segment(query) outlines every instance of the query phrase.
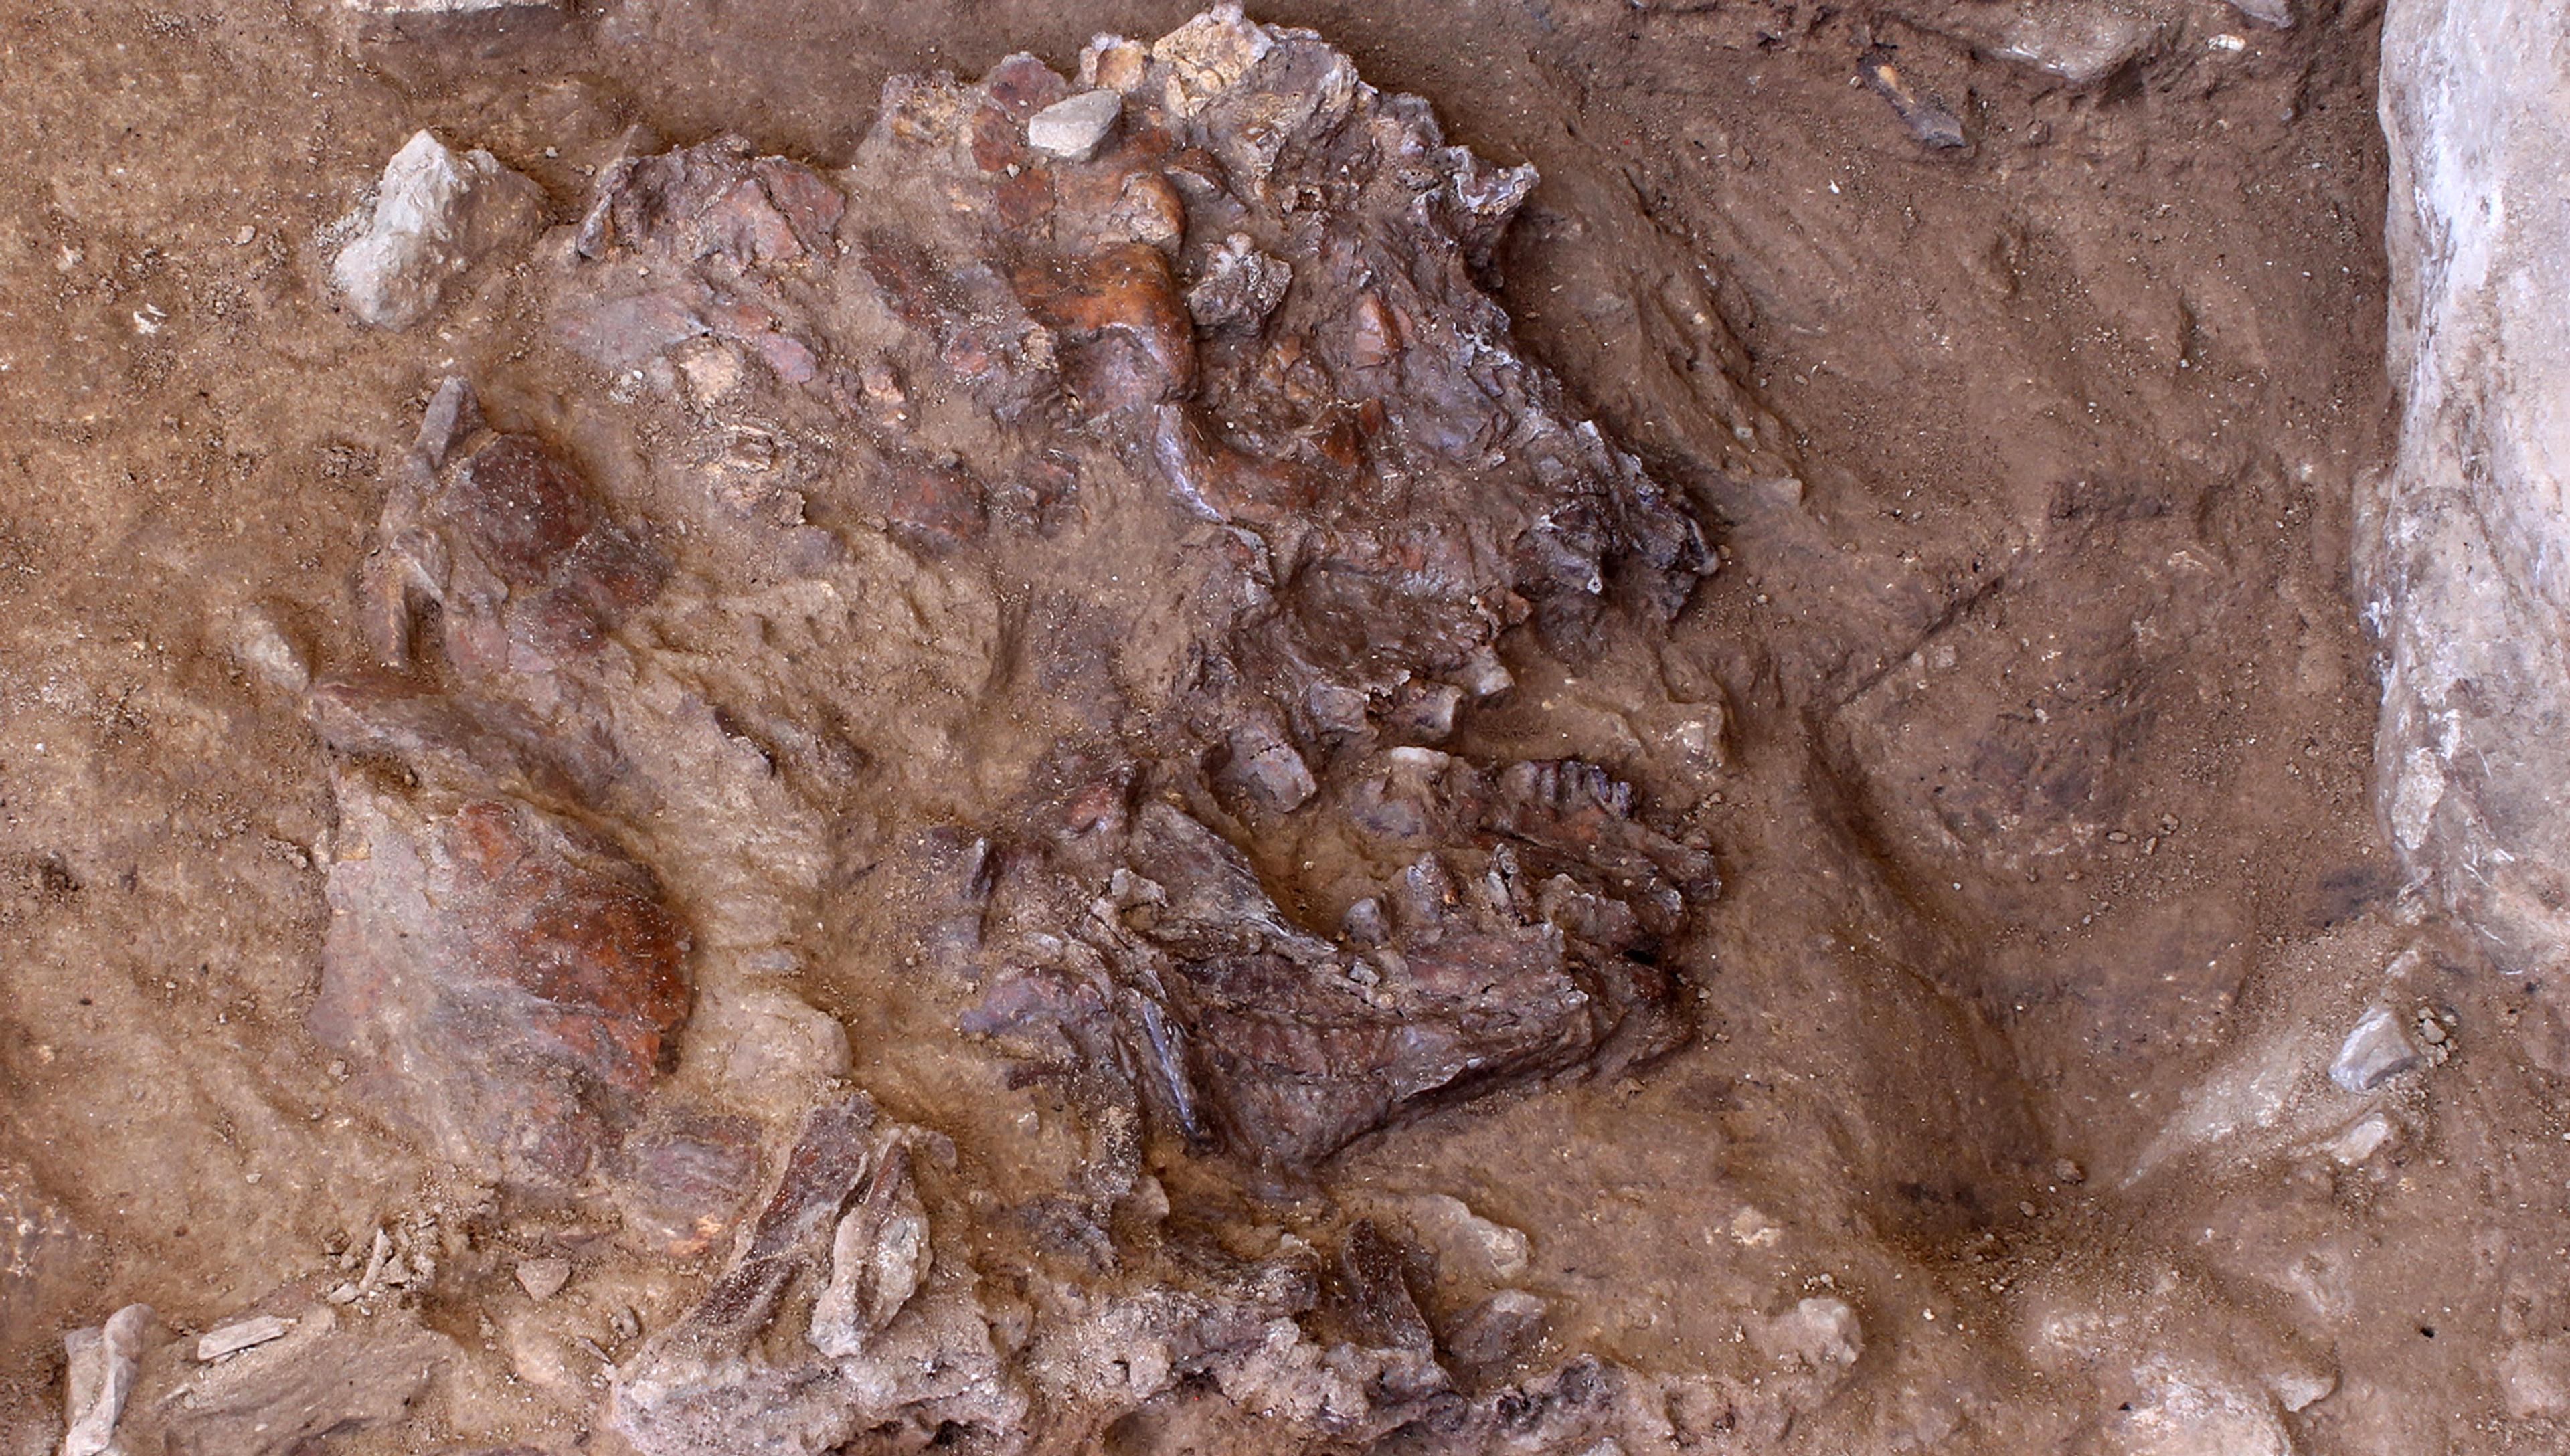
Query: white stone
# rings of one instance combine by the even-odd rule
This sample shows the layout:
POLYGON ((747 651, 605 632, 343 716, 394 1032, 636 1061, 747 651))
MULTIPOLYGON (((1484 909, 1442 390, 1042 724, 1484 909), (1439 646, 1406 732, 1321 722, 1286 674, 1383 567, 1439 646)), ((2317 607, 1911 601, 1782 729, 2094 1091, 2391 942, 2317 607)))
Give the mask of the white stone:
POLYGON ((1859 1360, 1865 1347, 1860 1320, 1849 1303, 1832 1295, 1802 1298, 1793 1308, 1766 1321, 1758 1333, 1760 1346, 1774 1361, 1798 1360, 1816 1370, 1843 1370, 1859 1360))
POLYGON ((405 329, 436 309, 451 282, 483 257, 532 236, 542 221, 542 193, 535 183, 479 149, 458 156, 427 130, 415 134, 386 166, 368 229, 337 255, 331 278, 360 320, 378 326, 405 329))
POLYGON ((156 1316, 149 1305, 130 1304, 117 1311, 103 1326, 78 1329, 64 1336, 68 1367, 66 1383, 66 1429, 59 1456, 102 1456, 115 1449, 114 1432, 137 1378, 143 1335, 156 1316))
POLYGON ((2570 703, 2570 19, 2559 0, 2391 0, 2383 15, 2380 106, 2390 165, 2385 241, 2391 276, 2387 363, 2400 411, 2396 462, 2360 490, 2357 540, 2359 599, 2388 659, 2375 756, 2378 799, 2407 867, 2507 971, 2550 970, 2570 950, 2570 736, 2561 731, 2570 703))
POLYGON ((2421 1057, 2395 1014, 2382 1007, 2370 1008, 2349 1033, 2330 1069, 2331 1080, 2350 1093, 2367 1092, 2417 1065, 2421 1057))
POLYGON ((2093 86, 2164 47, 2173 28, 2170 19, 2153 8, 2107 0, 2017 0, 2013 3, 1945 7, 1933 18, 1932 27, 1997 57, 2043 71, 2073 86, 2093 86))
POLYGON ((274 1315, 260 1315, 220 1325, 201 1335, 197 1345, 197 1356, 200 1361, 210 1361, 280 1338, 290 1330, 293 1322, 274 1315))
POLYGON ((1483 1278, 1504 1281, 1522 1276, 1530 1263, 1530 1245, 1525 1233, 1480 1216, 1461 1200, 1445 1194, 1421 1196, 1410 1201, 1411 1222, 1421 1237, 1443 1256, 1483 1278))
POLYGON ((2328 1151, 2337 1161, 2349 1166, 2360 1164, 2391 1138, 2392 1129, 2388 1120, 2380 1113, 2372 1113, 2359 1120, 2328 1144, 2328 1151))
POLYGON ((516 1280, 532 1299, 540 1302, 548 1299, 563 1288, 571 1276, 572 1267, 568 1260, 556 1256, 522 1261, 515 1267, 514 1274, 516 1280))
POLYGON ((1071 161, 1086 161, 1113 130, 1121 118, 1123 97, 1117 91, 1101 88, 1076 95, 1039 111, 1028 123, 1028 141, 1036 150, 1071 161))
POLYGON ((2263 1391, 2246 1388, 2211 1371, 2154 1358, 2135 1373, 2148 1398, 2135 1402, 2111 1423, 2123 1456, 2292 1456, 2293 1446, 2273 1398, 2263 1391))
POLYGON ((351 15, 366 20, 461 20, 479 17, 558 15, 567 10, 564 0, 341 0, 342 7, 351 15))

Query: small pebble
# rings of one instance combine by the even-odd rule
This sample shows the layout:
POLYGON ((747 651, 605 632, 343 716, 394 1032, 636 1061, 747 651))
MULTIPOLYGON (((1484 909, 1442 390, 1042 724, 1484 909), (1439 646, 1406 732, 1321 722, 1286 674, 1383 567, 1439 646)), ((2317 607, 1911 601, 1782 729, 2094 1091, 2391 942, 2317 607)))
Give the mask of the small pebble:
POLYGON ((546 1300, 563 1288, 570 1278, 572 1267, 569 1261, 561 1258, 542 1258, 519 1262, 515 1270, 515 1277, 530 1297, 538 1301, 546 1300))
POLYGON ((233 239, 236 244, 245 245, 255 240, 256 230, 253 225, 244 224, 236 232, 233 239))

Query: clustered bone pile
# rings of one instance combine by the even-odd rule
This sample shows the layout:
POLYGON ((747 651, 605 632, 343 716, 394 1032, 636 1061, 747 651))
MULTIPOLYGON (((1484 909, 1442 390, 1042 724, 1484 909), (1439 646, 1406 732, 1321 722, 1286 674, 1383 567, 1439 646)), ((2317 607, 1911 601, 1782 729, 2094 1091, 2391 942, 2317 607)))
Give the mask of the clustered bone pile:
MULTIPOLYGON (((1224 6, 1151 44, 1100 36, 1070 79, 1023 55, 979 80, 896 78, 852 166, 834 175, 724 139, 679 149, 632 136, 578 220, 539 243, 534 288, 546 335, 646 458, 587 463, 577 423, 498 429, 464 379, 437 389, 358 572, 368 663, 309 690, 340 807, 316 1034, 345 1057, 367 1103, 458 1168, 532 1207, 614 1206, 633 1243, 662 1258, 730 1251, 702 1300, 619 1361, 612 1419, 644 1452, 824 1451, 854 1439, 1069 1448, 1132 1411, 1186 1408, 1300 1437, 1538 1447, 1681 1418, 1638 1377, 1592 1359, 1529 1376, 1541 1302, 1504 1288, 1463 1308, 1418 1293, 1421 1247, 1361 1216, 1247 1255, 1185 1237, 1156 1169, 1182 1164, 1250 1200, 1293 1189, 1350 1141, 1427 1107, 1564 1072, 1618 1073, 1682 1042, 1689 1020, 1668 963, 1717 880, 1708 850, 1654 830, 1622 784, 1586 762, 1483 762, 1454 751, 1466 715, 1513 690, 1499 638, 1516 627, 1575 657, 1614 614, 1664 624, 1715 560, 1691 515, 1567 407, 1476 281, 1534 179, 1446 144, 1423 102, 1378 92, 1313 34, 1254 25, 1224 6), (1054 1087, 1076 1114, 1079 1164, 1053 1190, 976 1188, 967 1115, 899 1121, 849 1085, 845 1040, 795 989, 840 956, 828 927, 875 919, 906 949, 877 993, 929 1011, 1014 1087, 1054 1087), (954 811, 939 824, 890 823, 866 802, 888 781, 954 811)), ((1818 1359, 1806 1380, 1696 1400, 1706 1421, 1785 1412, 1835 1375, 1818 1359)), ((417 247, 437 277, 370 289, 436 301, 454 250, 417 247)))

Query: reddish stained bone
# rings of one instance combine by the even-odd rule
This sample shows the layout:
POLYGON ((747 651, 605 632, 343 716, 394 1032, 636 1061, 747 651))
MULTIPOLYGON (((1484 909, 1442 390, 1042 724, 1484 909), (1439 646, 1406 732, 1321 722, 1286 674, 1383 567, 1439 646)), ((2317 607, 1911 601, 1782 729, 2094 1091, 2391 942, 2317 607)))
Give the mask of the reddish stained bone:
POLYGON ((516 988, 544 1004, 560 1046, 604 1084, 640 1093, 661 1069, 665 1039, 685 1018, 690 993, 682 967, 689 935, 638 876, 577 864, 551 834, 534 831, 524 807, 488 800, 466 804, 447 825, 444 836, 454 897, 479 911, 460 923, 474 972, 516 988))
POLYGON ((334 916, 323 949, 322 986, 310 1017, 316 1036, 349 1055, 396 1116, 423 1126, 452 1160, 535 1186, 566 1187, 582 1176, 664 1067, 688 1009, 687 930, 663 906, 653 877, 600 835, 522 800, 486 793, 452 796, 427 787, 417 800, 351 766, 336 776, 346 841, 325 886, 334 916))
POLYGON ((1017 270, 1014 279, 1019 295, 1035 318, 1060 330, 1073 343, 1092 341, 1116 333, 1136 344, 1157 371, 1156 387, 1145 403, 1179 398, 1191 391, 1197 381, 1194 326, 1164 254, 1142 243, 1110 243, 1091 255, 1051 265, 1027 265, 1017 270))
POLYGON ((897 457, 889 463, 890 493, 885 514, 904 535, 935 549, 950 549, 982 538, 988 523, 988 491, 982 482, 961 466, 897 457))
POLYGON ((994 203, 1001 221, 1010 229, 1026 230, 1051 217, 1056 208, 1056 194, 1054 179, 1049 171, 1031 170, 1001 181, 994 188, 994 203))
POLYGON ((583 481, 531 436, 502 436, 474 455, 445 494, 444 507, 449 519, 470 538, 487 561, 509 582, 531 582, 543 579, 580 541, 603 523, 603 513, 583 481))
POLYGON ((664 1069, 689 1007, 688 930, 664 903, 655 877, 564 805, 607 778, 616 756, 605 722, 587 708, 585 665, 607 631, 660 588, 663 562, 612 517, 581 475, 532 436, 488 433, 470 387, 449 379, 432 402, 412 456, 390 495, 365 578, 368 635, 384 659, 407 666, 416 612, 435 602, 446 658, 467 691, 440 691, 429 678, 367 674, 316 683, 308 700, 312 719, 333 752, 342 835, 325 887, 333 912, 311 1024, 319 1038, 345 1052, 390 1113, 423 1129, 447 1158, 521 1184, 566 1191, 590 1171, 664 1069))
MULTIPOLYGON (((1556 804, 1614 815, 1619 787, 1572 764, 1492 777, 1450 759, 1446 778, 1376 795, 1391 802, 1417 800, 1403 824, 1440 848, 1398 879, 1387 944, 1332 942, 1290 923, 1239 852, 1185 812, 1153 799, 1013 869, 995 885, 998 970, 967 1029, 1053 1041, 1052 1056, 1095 1064, 1118 1044, 1141 1099, 1170 1130, 1199 1145, 1216 1132, 1244 1159, 1305 1168, 1374 1128, 1430 1105, 1574 1065, 1623 1066, 1674 1046, 1685 1030, 1667 975, 1630 955, 1647 946, 1621 897, 1649 900, 1670 882, 1649 856, 1662 854, 1709 881, 1711 867, 1636 823, 1619 830, 1577 819, 1560 834, 1541 811, 1556 804), (1039 952, 1023 962, 1009 926, 1072 924, 1123 984, 1111 991, 1039 952), (1079 884, 1122 875, 1146 892, 1147 916, 1107 927, 1072 908, 1094 900, 1079 884), (1509 821, 1526 839, 1494 839, 1489 824, 1528 797, 1540 801, 1509 821), (1542 835, 1559 844, 1558 869, 1522 867, 1516 855, 1553 857, 1542 835), (1592 845, 1627 854, 1592 866, 1581 855, 1592 845)), ((1115 791, 1100 784, 1071 801, 1084 807, 1115 791)))
POLYGON ((533 435, 483 433, 470 387, 451 379, 441 390, 418 448, 387 502, 376 545, 363 569, 363 620, 370 644, 386 666, 408 667, 417 615, 430 603, 439 607, 445 653, 460 675, 481 683, 550 672, 589 654, 616 625, 658 593, 667 566, 639 534, 612 521, 585 479, 533 435), (447 466, 458 450, 469 450, 460 465, 447 466))
POLYGON ((984 173, 997 174, 1030 165, 1035 159, 1026 146, 1023 125, 1003 107, 987 103, 976 110, 972 125, 972 153, 975 163, 984 173))
POLYGON ((692 1258, 731 1232, 757 1174, 760 1125, 746 1118, 714 1115, 679 1107, 627 1137, 612 1159, 617 1200, 629 1231, 671 1258, 692 1258))
POLYGON ((832 253, 831 242, 845 205, 843 196, 810 169, 784 159, 755 157, 738 138, 722 138, 690 148, 618 160, 601 178, 597 201, 580 228, 576 243, 583 256, 601 258, 614 246, 642 247, 655 243, 687 262, 721 255, 740 266, 786 264, 832 253))
POLYGON ((983 89, 1019 123, 1071 95, 1071 84, 1038 57, 1021 52, 1002 61, 983 77, 983 89))

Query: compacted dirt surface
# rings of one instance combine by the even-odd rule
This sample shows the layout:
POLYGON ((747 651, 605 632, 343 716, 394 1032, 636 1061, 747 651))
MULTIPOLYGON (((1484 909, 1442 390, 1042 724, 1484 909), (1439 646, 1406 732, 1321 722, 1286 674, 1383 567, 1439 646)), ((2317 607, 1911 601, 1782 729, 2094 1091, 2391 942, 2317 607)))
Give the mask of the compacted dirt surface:
POLYGON ((0 81, 0 1452, 1231 1451, 2397 1453, 2561 1450, 2570 1403, 2559 991, 2493 975, 2406 891, 2370 808, 2376 671, 2348 589, 2356 481, 2386 457, 2376 11, 2366 4, 1671 3, 905 5, 649 0, 395 16, 315 0, 160 9, 6 2, 0 81))

